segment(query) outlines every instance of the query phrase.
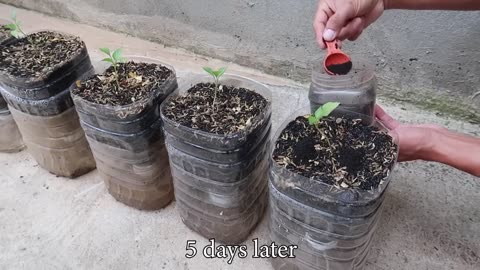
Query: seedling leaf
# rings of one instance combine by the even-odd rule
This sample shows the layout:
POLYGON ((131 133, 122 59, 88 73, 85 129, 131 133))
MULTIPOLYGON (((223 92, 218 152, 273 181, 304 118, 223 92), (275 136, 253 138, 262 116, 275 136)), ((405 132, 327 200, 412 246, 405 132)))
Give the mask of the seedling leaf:
POLYGON ((125 60, 121 55, 122 49, 120 48, 112 52, 109 48, 100 48, 100 52, 101 51, 109 56, 108 57, 103 59, 102 61, 111 63, 111 68, 112 66, 114 70, 113 75, 114 73, 116 83, 118 88, 116 89, 121 89, 119 79, 118 67, 118 63, 126 61, 125 60))
POLYGON ((319 120, 330 115, 340 104, 341 103, 335 102, 329 102, 317 109, 317 110, 315 113, 315 117, 319 120))
POLYGON ((110 58, 105 58, 103 59, 102 60, 102 61, 112 63, 113 65, 113 60, 110 58))
POLYGON ((315 116, 311 115, 308 117, 308 120, 310 125, 314 125, 318 123, 318 120, 315 116))
POLYGON ((310 115, 308 118, 309 124, 312 125, 317 125, 320 121, 321 119, 330 115, 340 104, 341 103, 335 102, 329 102, 320 107, 316 110, 314 115, 310 115))
POLYGON ((24 36, 27 36, 21 28, 21 22, 17 20, 16 11, 17 10, 12 10, 11 15, 11 17, 12 23, 5 26, 2 26, 6 29, 10 30, 10 34, 17 39, 24 36))
MULTIPOLYGON (((215 104, 217 93, 221 88, 219 80, 221 76, 225 73, 226 69, 224 67, 217 70, 216 71, 209 67, 203 67, 203 69, 213 77, 215 81, 215 91, 214 95, 213 104, 215 104)), ((215 106, 214 109, 215 111, 215 106)))
POLYGON ((226 72, 226 68, 220 68, 219 70, 215 72, 216 77, 219 78, 226 72))
POLYGON ((321 107, 323 107, 324 117, 328 116, 336 109, 340 106, 340 103, 338 102, 330 102, 325 104, 321 107))
POLYGON ((16 30, 14 30, 9 33, 14 37, 18 39, 20 37, 20 33, 16 30))
POLYGON ((117 49, 113 52, 112 57, 112 58, 118 62, 119 62, 120 59, 121 61, 122 55, 121 57, 122 51, 122 49, 120 48, 118 49, 117 49))
POLYGON ((16 30, 17 26, 16 24, 7 24, 9 25, 5 25, 4 28, 10 30, 16 30))
POLYGON ((216 77, 215 73, 212 68, 208 67, 203 67, 204 70, 211 75, 215 77, 216 77))
POLYGON ((106 48, 100 48, 100 52, 101 51, 106 54, 110 56, 110 49, 106 48))
POLYGON ((125 63, 127 61, 126 58, 122 57, 121 57, 116 61, 119 63, 125 63))

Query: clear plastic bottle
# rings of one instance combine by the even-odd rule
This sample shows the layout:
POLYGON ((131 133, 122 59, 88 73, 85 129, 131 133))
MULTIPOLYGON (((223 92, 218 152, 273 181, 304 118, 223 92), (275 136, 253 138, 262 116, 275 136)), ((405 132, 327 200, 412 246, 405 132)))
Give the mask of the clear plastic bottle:
MULTIPOLYGON (((105 105, 88 101, 74 91, 72 95, 84 131, 96 161, 98 171, 105 183, 110 194, 118 201, 135 208, 143 210, 156 210, 166 207, 173 199, 173 186, 167 151, 159 113, 160 104, 178 87, 176 73, 173 67, 155 59, 141 56, 125 56, 127 60, 132 62, 154 64, 168 68, 172 73, 162 83, 153 85, 147 97, 126 105, 105 105)), ((100 62, 97 66, 97 74, 102 74, 110 65, 100 62)), ((76 89, 76 83, 71 87, 76 89)))
MULTIPOLYGON (((281 259, 277 258, 271 261, 275 270, 359 270, 365 269, 366 260, 384 208, 384 202, 391 179, 392 173, 388 174, 377 188, 372 190, 350 189, 338 189, 321 181, 300 175, 278 164, 273 158, 273 146, 269 156, 269 223, 271 240, 279 245, 297 245, 294 258, 281 259)), ((297 117, 308 114, 311 108, 305 107, 290 115, 277 131, 273 144, 275 146, 284 129, 297 117)), ((377 124, 373 120, 355 113, 337 109, 334 113, 340 116, 356 119, 363 119, 365 123, 377 124)), ((389 170, 394 171, 394 166, 389 170)))
POLYGON ((340 102, 343 109, 369 116, 374 116, 374 110, 376 99, 376 93, 377 85, 376 78, 373 66, 368 62, 364 60, 353 59, 353 68, 349 74, 345 75, 339 75, 335 76, 327 74, 324 69, 323 65, 319 65, 314 68, 312 72, 312 80, 309 95, 310 104, 312 112, 322 105, 328 102, 340 102))
MULTIPOLYGON (((268 205, 268 183, 267 179, 268 167, 267 156, 270 148, 271 114, 271 94, 269 89, 265 86, 249 79, 234 75, 225 74, 221 80, 221 84, 241 88, 245 88, 259 93, 267 100, 267 104, 252 121, 251 128, 227 135, 210 133, 185 126, 166 116, 165 110, 173 96, 163 103, 161 113, 174 184, 176 205, 184 224, 192 230, 208 239, 215 238, 217 242, 228 244, 237 244, 245 241, 252 231, 261 220, 268 205)), ((211 76, 191 74, 186 78, 180 81, 178 94, 184 94, 194 85, 201 82, 211 82, 211 76)))

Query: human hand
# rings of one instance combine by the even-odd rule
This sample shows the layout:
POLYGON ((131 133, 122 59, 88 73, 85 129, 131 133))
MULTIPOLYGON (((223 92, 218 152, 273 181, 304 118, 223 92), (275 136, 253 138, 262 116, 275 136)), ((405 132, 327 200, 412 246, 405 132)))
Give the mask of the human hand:
POLYGON ((430 150, 434 147, 434 143, 438 133, 448 131, 447 129, 440 126, 428 124, 422 125, 417 125, 403 124, 393 118, 384 111, 380 106, 376 105, 375 111, 375 115, 379 122, 389 129, 389 133, 398 144, 400 148, 399 161, 411 161, 421 159, 426 160, 430 160, 430 150))
POLYGON ((314 28, 316 33, 317 41, 321 48, 325 50, 325 45, 324 40, 328 41, 332 41, 336 39, 343 40, 348 39, 352 41, 356 40, 366 28, 380 17, 385 9, 385 0, 319 0, 317 13, 314 22, 314 28))

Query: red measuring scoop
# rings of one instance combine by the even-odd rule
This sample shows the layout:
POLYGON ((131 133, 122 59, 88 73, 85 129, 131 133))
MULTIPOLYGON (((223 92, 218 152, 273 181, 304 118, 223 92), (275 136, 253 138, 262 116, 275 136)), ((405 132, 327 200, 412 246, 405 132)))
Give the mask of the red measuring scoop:
POLYGON ((324 61, 324 68, 327 73, 331 75, 346 75, 351 71, 352 67, 352 62, 350 57, 342 51, 340 49, 340 45, 338 40, 333 41, 325 41, 327 48, 327 55, 324 61))

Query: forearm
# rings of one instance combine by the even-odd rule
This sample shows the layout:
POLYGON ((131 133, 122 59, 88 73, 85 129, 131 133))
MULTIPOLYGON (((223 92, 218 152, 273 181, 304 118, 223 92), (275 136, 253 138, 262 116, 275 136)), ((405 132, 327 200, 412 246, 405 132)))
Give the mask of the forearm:
POLYGON ((385 9, 403 9, 426 10, 480 10, 480 0, 384 0, 385 5, 385 9))
POLYGON ((476 138, 463 135, 449 131, 437 131, 433 137, 431 146, 423 152, 421 159, 443 163, 469 173, 474 175, 480 178, 480 138, 476 138))

